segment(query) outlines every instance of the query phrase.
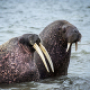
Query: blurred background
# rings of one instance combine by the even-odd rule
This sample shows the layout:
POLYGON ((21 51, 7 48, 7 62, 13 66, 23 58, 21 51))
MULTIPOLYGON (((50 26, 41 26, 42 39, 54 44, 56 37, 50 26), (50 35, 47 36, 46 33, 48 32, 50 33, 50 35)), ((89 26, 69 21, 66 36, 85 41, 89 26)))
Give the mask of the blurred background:
POLYGON ((47 79, 37 82, 29 82, 6 85, 7 84, 1 84, 0 87, 1 90, 90 90, 90 0, 0 0, 0 44, 2 44, 6 42, 8 40, 13 37, 16 37, 26 33, 32 33, 39 34, 47 25, 56 20, 61 20, 63 19, 68 21, 74 25, 78 28, 82 35, 82 39, 78 46, 78 51, 75 52, 75 45, 72 46, 72 51, 70 63, 67 76, 53 78, 51 79, 47 79))

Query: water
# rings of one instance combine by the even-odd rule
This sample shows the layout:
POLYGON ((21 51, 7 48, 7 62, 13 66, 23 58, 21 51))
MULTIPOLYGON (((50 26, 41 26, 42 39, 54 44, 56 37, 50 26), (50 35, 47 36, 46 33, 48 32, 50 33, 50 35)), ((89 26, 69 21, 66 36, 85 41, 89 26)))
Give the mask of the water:
POLYGON ((34 33, 39 34, 44 28, 44 27, 55 20, 64 19, 70 22, 76 26, 78 28, 82 35, 82 39, 78 46, 78 50, 79 51, 75 52, 75 45, 72 46, 72 50, 71 59, 68 71, 68 75, 67 76, 59 77, 48 79, 43 80, 38 82, 28 82, 12 84, 9 85, 5 84, 1 84, 0 87, 1 90, 90 90, 90 29, 90 0, 48 0, 0 0, 0 44, 1 44, 13 37, 19 36, 26 33, 34 33))

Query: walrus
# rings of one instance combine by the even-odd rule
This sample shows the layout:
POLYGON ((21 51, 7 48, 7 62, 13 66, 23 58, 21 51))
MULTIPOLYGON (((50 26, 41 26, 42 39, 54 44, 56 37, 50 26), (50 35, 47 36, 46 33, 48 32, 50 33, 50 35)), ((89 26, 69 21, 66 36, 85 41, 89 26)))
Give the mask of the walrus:
POLYGON ((9 83, 20 82, 37 81, 40 79, 40 74, 38 70, 37 66, 35 62, 34 55, 35 49, 39 55, 40 55, 41 59, 43 62, 48 73, 50 72, 49 68, 45 60, 45 58, 43 54, 46 53, 45 55, 50 63, 50 65, 53 73, 54 71, 54 69, 53 64, 51 60, 50 56, 45 48, 41 43, 41 41, 39 37, 37 36, 39 35, 33 34, 24 34, 24 35, 17 37, 11 39, 5 43, 1 45, 0 46, 0 83, 9 83), (43 51, 45 50, 45 52, 43 51), (44 50, 43 49, 44 47, 44 50))
POLYGON ((72 44, 75 43, 75 47, 76 51, 78 47, 78 42, 79 42, 81 38, 81 34, 78 30, 77 27, 76 27, 67 21, 65 20, 57 20, 53 22, 44 28, 44 29, 39 35, 39 36, 41 39, 42 43, 45 47, 50 55, 54 66, 54 74, 53 72, 47 73, 40 59, 40 58, 36 52, 35 51, 35 56, 36 64, 39 70, 40 74, 40 78, 45 79, 45 78, 49 78, 58 76, 67 75, 69 63, 70 62, 71 48, 72 44))

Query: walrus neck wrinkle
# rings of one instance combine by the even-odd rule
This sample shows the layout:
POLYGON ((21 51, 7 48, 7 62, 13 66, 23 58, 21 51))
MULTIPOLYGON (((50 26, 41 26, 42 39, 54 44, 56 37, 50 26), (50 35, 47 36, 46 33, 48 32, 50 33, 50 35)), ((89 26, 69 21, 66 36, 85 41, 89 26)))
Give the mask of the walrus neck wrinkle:
POLYGON ((18 53, 22 55, 23 53, 27 58, 29 55, 30 59, 29 59, 31 63, 32 60, 32 62, 36 60, 33 59, 34 55, 35 54, 31 53, 31 52, 29 48, 30 47, 27 47, 23 45, 18 43, 19 47, 18 48, 15 52, 16 53, 20 52, 18 53))

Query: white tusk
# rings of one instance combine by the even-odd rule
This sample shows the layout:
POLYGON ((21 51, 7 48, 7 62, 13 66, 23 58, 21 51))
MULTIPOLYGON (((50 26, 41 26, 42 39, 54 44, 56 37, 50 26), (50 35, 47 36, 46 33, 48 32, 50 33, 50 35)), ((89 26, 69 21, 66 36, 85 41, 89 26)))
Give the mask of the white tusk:
POLYGON ((68 43, 67 46, 66 52, 68 52, 70 47, 71 43, 68 43))
POLYGON ((50 65, 52 72, 54 72, 54 69, 52 61, 50 56, 48 52, 45 48, 40 42, 39 44, 42 51, 45 55, 50 65))
MULTIPOLYGON (((43 62, 46 68, 47 72, 51 72, 50 71, 47 65, 43 54, 41 50, 37 44, 35 43, 33 46, 39 55, 40 55, 41 59, 43 62)), ((41 66, 41 68, 42 68, 42 67, 41 66)))
POLYGON ((77 51, 78 47, 78 42, 76 42, 75 45, 75 51, 77 51))

